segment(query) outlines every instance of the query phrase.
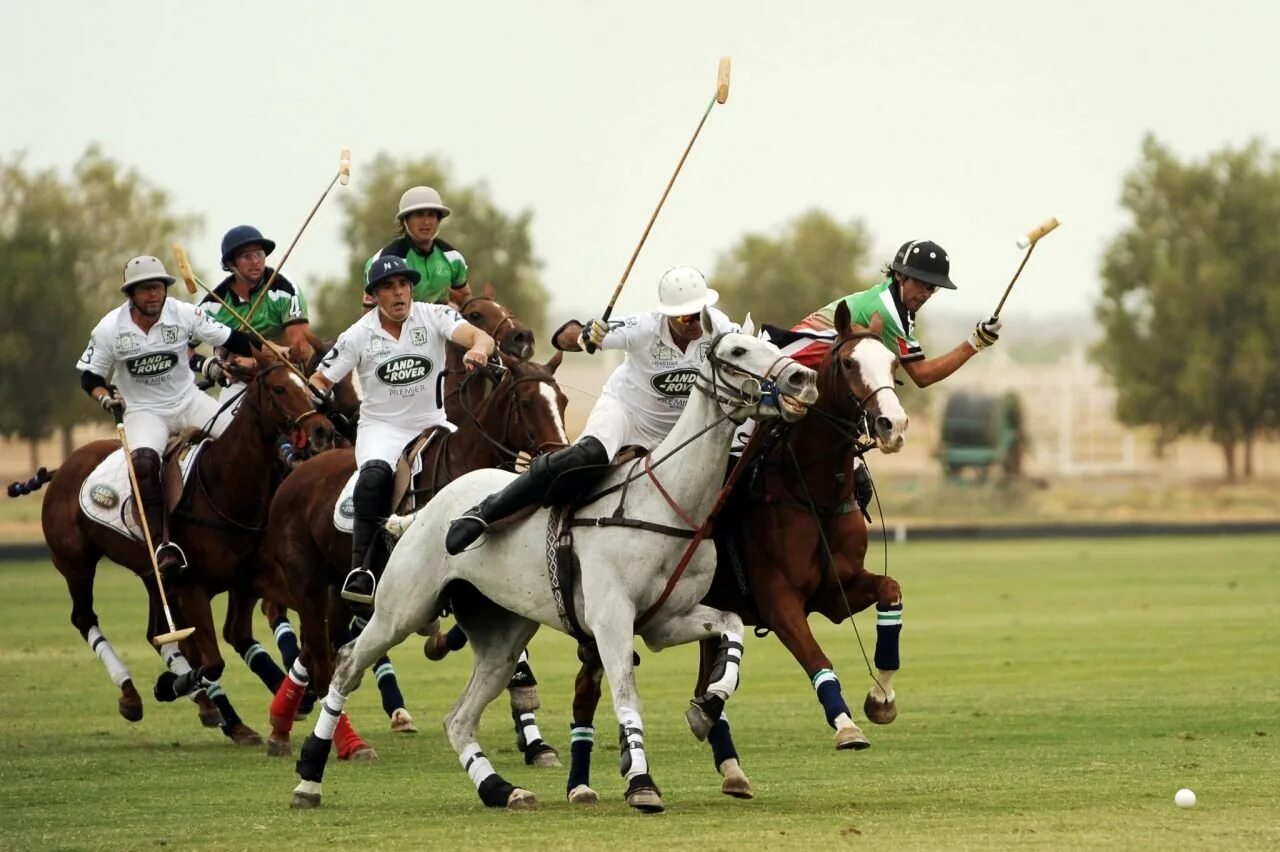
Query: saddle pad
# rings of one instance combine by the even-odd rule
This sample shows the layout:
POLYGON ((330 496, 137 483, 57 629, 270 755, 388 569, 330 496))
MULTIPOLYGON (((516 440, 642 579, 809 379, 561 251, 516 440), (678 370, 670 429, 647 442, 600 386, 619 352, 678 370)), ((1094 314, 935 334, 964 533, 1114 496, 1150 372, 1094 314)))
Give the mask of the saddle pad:
MULTIPOLYGON (((91 473, 82 484, 79 494, 80 508, 89 519, 109 528, 122 535, 140 541, 144 538, 142 530, 134 517, 132 492, 123 449, 121 448, 108 455, 91 473)), ((179 472, 184 489, 200 452, 210 439, 205 439, 178 456, 179 472)))
MULTIPOLYGON (((353 530, 354 513, 353 494, 359 471, 352 472, 344 486, 334 507, 333 520, 335 528, 340 532, 351 534, 353 530)), ((421 453, 414 456, 410 468, 410 481, 418 476, 423 468, 423 461, 421 453)))

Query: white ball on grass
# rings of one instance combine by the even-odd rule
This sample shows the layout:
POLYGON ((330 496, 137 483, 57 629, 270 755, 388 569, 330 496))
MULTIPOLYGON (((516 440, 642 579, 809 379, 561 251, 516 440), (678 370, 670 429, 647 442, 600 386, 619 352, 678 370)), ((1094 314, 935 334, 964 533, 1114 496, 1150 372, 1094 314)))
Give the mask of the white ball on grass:
POLYGON ((1196 795, 1191 789, 1183 788, 1177 791, 1174 798, 1175 805, 1180 808, 1189 808, 1194 807, 1197 801, 1196 795))

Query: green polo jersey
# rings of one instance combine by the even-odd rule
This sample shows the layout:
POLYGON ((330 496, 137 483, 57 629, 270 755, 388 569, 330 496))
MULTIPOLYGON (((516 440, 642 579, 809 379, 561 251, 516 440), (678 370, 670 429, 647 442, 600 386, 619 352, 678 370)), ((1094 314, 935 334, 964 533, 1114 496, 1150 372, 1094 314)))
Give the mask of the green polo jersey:
MULTIPOLYGON (((262 286, 272 277, 272 268, 264 268, 262 282, 250 292, 247 300, 241 300, 230 287, 233 278, 229 276, 215 288, 214 292, 236 311, 241 317, 245 317, 251 306, 256 301, 252 316, 246 317, 253 328, 264 338, 274 343, 282 340, 284 327, 292 324, 309 322, 306 303, 301 290, 284 277, 277 275, 269 291, 259 299, 262 286)), ((240 322, 230 311, 211 296, 206 296, 200 304, 209 316, 233 329, 241 328, 240 322)))
MULTIPOLYGON (((446 303, 449 299, 449 290, 463 287, 467 284, 468 267, 463 255, 444 240, 434 239, 430 253, 423 253, 405 236, 386 245, 366 262, 364 272, 366 283, 372 263, 379 257, 391 255, 403 258, 409 268, 417 271, 422 278, 413 288, 413 301, 432 303, 446 303)), ((372 306, 373 298, 366 294, 364 302, 367 306, 372 306)))
POLYGON ((797 326, 796 330, 829 330, 834 328, 836 310, 842 301, 849 307, 852 323, 868 326, 873 316, 879 314, 883 321, 882 341, 904 363, 923 359, 925 355, 921 345, 914 335, 914 314, 908 311, 901 302, 898 290, 890 279, 869 289, 846 296, 831 303, 812 314, 797 326))

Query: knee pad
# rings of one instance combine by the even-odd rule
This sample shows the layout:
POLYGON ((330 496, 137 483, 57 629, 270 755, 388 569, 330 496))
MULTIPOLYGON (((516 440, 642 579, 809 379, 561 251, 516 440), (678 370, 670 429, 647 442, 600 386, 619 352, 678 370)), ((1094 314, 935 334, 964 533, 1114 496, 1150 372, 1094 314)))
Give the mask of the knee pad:
POLYGON ((135 473, 140 482, 156 478, 160 475, 162 464, 159 454, 154 449, 148 448, 143 448, 132 451, 132 461, 135 473))
POLYGON ((358 518, 384 518, 389 513, 394 483, 394 474, 390 465, 382 460, 376 459, 366 463, 361 467, 353 492, 353 505, 354 515, 358 518))

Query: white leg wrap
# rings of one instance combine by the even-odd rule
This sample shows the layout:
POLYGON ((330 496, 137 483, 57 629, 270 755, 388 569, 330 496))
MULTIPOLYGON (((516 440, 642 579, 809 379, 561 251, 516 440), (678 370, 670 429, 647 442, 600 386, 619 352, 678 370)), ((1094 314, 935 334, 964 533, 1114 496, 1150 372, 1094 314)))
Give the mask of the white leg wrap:
POLYGON ((90 628, 87 639, 88 645, 106 668, 110 678, 117 687, 122 687, 125 682, 132 679, 130 672, 118 656, 99 628, 96 625, 90 628))
POLYGON ((722 637, 727 641, 727 647, 725 651, 724 671, 720 678, 708 685, 708 692, 715 694, 726 700, 733 696, 739 682, 739 672, 743 649, 743 640, 741 636, 727 631, 722 637))
POLYGON ((160 647, 160 654, 167 668, 176 676, 181 676, 191 671, 191 666, 179 649, 178 642, 169 642, 160 647))
POLYGON ((535 720, 535 714, 531 712, 520 713, 518 723, 526 744, 535 742, 542 739, 540 731, 535 720))
POLYGON ((481 783, 491 775, 495 774, 495 770, 476 742, 472 742, 465 746, 459 756, 460 763, 478 789, 481 783))
POLYGON ((309 674, 303 665, 301 664, 300 659, 295 659, 288 673, 288 677, 295 683, 299 685, 306 685, 310 679, 309 674))
POLYGON ((342 712, 347 701, 347 697, 338 692, 335 686, 331 686, 329 691, 322 703, 322 712, 317 720, 314 732, 319 739, 332 740, 342 712))
POLYGON ((618 713, 620 721, 620 767, 622 776, 629 781, 634 777, 648 772, 647 759, 644 749, 643 727, 639 714, 635 711, 628 708, 621 708, 618 713))

